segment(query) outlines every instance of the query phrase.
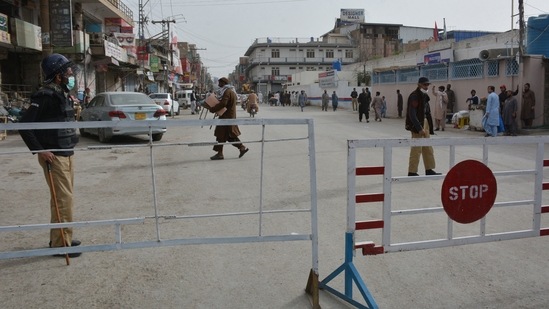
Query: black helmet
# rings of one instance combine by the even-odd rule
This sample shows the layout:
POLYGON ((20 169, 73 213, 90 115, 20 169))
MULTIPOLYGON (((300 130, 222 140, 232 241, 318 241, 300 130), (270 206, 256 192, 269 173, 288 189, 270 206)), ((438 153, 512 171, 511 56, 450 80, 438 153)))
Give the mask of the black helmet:
POLYGON ((45 77, 44 83, 50 83, 54 79, 57 74, 61 74, 65 72, 73 64, 66 57, 60 54, 51 54, 42 60, 41 65, 42 70, 45 77))

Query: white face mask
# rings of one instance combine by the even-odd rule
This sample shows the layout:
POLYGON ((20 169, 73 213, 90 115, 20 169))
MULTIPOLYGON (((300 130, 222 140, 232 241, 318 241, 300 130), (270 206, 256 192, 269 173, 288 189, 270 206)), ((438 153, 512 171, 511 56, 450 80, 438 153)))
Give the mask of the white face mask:
POLYGON ((426 94, 428 93, 428 89, 425 89, 421 88, 421 91, 426 94))

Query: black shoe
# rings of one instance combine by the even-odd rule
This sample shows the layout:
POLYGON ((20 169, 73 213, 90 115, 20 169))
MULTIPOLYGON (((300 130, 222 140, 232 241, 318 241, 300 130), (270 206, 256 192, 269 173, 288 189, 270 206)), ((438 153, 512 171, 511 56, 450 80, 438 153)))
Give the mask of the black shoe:
POLYGON ((425 173, 427 175, 441 175, 441 173, 438 173, 433 170, 434 169, 428 169, 430 170, 426 170, 425 173))
POLYGON ((244 148, 246 149, 241 149, 240 151, 239 158, 243 157, 249 150, 248 148, 244 148))
POLYGON ((212 160, 223 160, 224 158, 224 156, 219 154, 217 154, 209 158, 212 160))
MULTIPOLYGON (((81 243, 81 241, 77 240, 72 240, 71 243, 71 247, 75 247, 80 245, 81 243)), ((51 244, 51 240, 49 243, 49 247, 52 248, 51 244)))
POLYGON ((419 176, 419 174, 415 173, 410 173, 409 171, 408 175, 409 177, 414 176, 419 176))
MULTIPOLYGON (((69 258, 75 258, 81 256, 82 253, 80 252, 76 252, 72 253, 69 253, 67 254, 69 258)), ((52 256, 57 257, 64 257, 67 255, 63 254, 55 254, 52 256)))
POLYGON ((491 134, 485 134, 485 137, 491 137, 491 134))

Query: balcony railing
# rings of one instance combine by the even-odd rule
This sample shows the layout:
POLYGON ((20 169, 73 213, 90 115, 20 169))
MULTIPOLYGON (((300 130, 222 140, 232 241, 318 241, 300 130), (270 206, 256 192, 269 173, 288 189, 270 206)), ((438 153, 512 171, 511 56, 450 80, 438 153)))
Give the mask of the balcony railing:
POLYGON ((133 11, 120 0, 106 0, 121 11, 127 16, 129 17, 129 20, 133 20, 133 11))
MULTIPOLYGON (((253 65, 281 64, 293 64, 291 63, 297 64, 297 63, 301 64, 312 63, 310 64, 319 63, 331 63, 339 59, 337 58, 315 57, 311 58, 305 57, 282 57, 278 58, 268 57, 258 57, 254 58, 250 58, 250 64, 253 65)), ((357 60, 352 58, 344 58, 340 60, 345 64, 357 62, 357 60)))

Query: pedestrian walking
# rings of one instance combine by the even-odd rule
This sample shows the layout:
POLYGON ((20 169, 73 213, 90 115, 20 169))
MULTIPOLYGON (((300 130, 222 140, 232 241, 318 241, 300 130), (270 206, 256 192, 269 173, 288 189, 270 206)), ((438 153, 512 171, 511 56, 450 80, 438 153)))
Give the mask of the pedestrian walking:
MULTIPOLYGON (((230 85, 229 80, 223 77, 218 80, 218 85, 220 88, 216 93, 219 103, 208 109, 213 113, 218 113, 224 109, 226 110, 219 116, 219 119, 236 119, 236 109, 237 95, 234 86, 230 85)), ((232 143, 240 141, 238 137, 241 133, 237 125, 217 125, 214 132, 218 145, 214 145, 213 150, 217 152, 214 156, 210 157, 211 160, 224 160, 223 147, 223 143, 230 142, 232 143)), ((239 149, 239 159, 250 150, 241 143, 234 143, 233 146, 239 149)), ((208 104, 203 106, 208 108, 208 104)))
POLYGON ((336 111, 338 106, 338 97, 336 93, 336 91, 333 91, 331 98, 332 102, 332 105, 333 111, 336 111))
MULTIPOLYGON (((411 132, 411 138, 430 138, 429 125, 425 115, 425 104, 430 83, 427 77, 420 77, 418 81, 418 87, 409 95, 407 103, 405 129, 411 132)), ((434 152, 432 146, 415 146, 410 149, 408 176, 419 176, 418 171, 418 167, 420 158, 423 157, 423 161, 426 175, 439 175, 441 174, 434 171, 435 163, 434 152)))

